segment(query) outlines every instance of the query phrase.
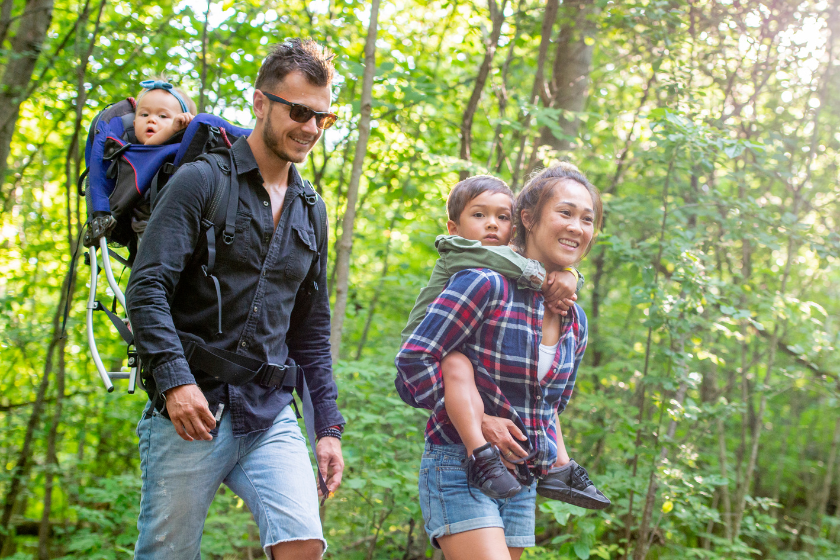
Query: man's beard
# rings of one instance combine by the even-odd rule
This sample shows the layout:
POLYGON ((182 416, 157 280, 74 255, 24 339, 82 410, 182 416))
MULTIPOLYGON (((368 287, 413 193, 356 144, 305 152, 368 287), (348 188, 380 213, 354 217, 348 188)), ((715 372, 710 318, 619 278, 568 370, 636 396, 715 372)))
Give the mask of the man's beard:
POLYGON ((304 162, 308 152, 302 156, 293 156, 291 155, 280 147, 280 143, 275 131, 272 126, 270 117, 272 109, 270 108, 266 116, 265 123, 263 130, 263 140, 267 148, 282 160, 294 163, 300 163, 304 162))

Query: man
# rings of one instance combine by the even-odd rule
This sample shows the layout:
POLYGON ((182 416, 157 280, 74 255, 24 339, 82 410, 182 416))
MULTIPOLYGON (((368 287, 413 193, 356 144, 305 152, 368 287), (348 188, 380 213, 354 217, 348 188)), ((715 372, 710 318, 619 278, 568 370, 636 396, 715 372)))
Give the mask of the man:
POLYGON ((261 544, 269 558, 318 559, 326 548, 318 513, 316 485, 305 442, 296 420, 291 389, 303 374, 314 406, 318 464, 329 494, 338 489, 344 468, 340 442, 344 421, 336 405, 337 390, 331 374, 326 235, 318 235, 311 205, 316 203, 325 217, 323 202, 305 185, 293 164, 303 162, 323 131, 336 120, 330 112, 333 55, 310 40, 292 40, 275 47, 260 67, 252 101, 257 122, 251 135, 233 143, 230 162, 240 186, 233 240, 217 237, 214 274, 221 290, 221 334, 215 282, 201 268, 208 263, 205 211, 214 193, 212 166, 203 160, 182 167, 163 191, 143 237, 127 291, 127 305, 151 399, 138 426, 143 482, 135 559, 198 559, 204 519, 222 481, 247 503, 260 529, 261 544), (227 359, 270 365, 270 383, 264 376, 241 384, 218 378, 227 359))

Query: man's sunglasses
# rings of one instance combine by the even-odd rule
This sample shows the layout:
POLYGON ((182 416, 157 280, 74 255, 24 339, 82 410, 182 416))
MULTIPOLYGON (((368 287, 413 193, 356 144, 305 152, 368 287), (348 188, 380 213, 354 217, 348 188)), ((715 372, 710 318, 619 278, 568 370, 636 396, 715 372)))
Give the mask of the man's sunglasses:
POLYGON ((316 122, 316 126, 321 129, 329 129, 336 121, 338 115, 328 112, 318 112, 305 105, 290 102, 282 98, 266 92, 262 90, 259 90, 265 97, 272 101, 287 105, 290 107, 289 115, 292 120, 299 123, 306 123, 315 116, 316 122))

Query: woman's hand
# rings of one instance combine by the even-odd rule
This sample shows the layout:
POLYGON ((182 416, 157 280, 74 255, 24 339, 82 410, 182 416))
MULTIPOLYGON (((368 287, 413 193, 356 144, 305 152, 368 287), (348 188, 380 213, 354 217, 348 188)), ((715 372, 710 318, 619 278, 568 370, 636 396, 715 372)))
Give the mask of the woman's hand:
POLYGON ((527 439, 515 424, 510 420, 484 414, 481 425, 482 433, 487 441, 497 447, 500 451, 504 464, 509 468, 513 468, 513 464, 505 459, 521 459, 527 457, 528 453, 523 449, 517 441, 527 441, 527 439))

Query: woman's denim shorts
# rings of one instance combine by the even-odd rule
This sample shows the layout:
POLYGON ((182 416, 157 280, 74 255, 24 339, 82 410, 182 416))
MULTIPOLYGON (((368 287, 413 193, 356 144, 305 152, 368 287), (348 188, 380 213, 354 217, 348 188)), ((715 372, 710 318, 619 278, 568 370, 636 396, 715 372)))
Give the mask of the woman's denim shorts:
POLYGON ((465 450, 464 445, 435 445, 427 442, 421 462, 419 476, 419 495, 426 531, 433 547, 440 548, 437 542, 438 537, 484 528, 498 527, 504 530, 507 547, 527 547, 534 546, 536 482, 530 487, 525 488, 512 498, 497 500, 488 497, 476 488, 469 488, 464 464, 465 450))

